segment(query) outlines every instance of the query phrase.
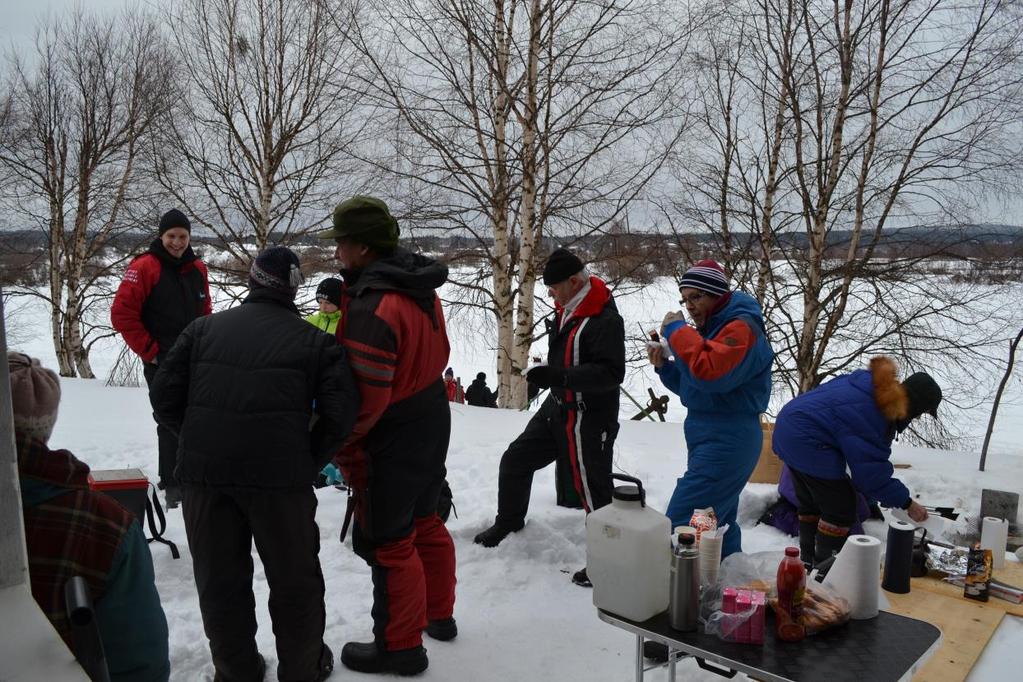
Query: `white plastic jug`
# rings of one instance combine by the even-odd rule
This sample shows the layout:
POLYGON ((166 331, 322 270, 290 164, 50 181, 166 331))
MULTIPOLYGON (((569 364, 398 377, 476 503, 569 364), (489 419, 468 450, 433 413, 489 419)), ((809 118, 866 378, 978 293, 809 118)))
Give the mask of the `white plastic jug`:
POLYGON ((645 505, 645 492, 640 481, 632 477, 612 473, 612 478, 634 484, 615 487, 611 504, 589 514, 586 520, 587 548, 587 574, 593 585, 593 603, 598 608, 634 621, 644 621, 666 610, 669 599, 669 578, 671 557, 670 522, 665 515, 645 505))

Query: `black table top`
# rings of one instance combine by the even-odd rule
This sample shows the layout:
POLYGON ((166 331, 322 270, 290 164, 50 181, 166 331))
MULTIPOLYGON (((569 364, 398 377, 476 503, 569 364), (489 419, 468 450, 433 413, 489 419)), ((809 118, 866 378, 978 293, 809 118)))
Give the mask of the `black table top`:
POLYGON ((798 643, 790 643, 777 640, 774 634, 774 618, 769 616, 765 625, 765 641, 763 645, 740 644, 722 641, 715 636, 696 632, 685 633, 669 628, 667 611, 643 622, 635 622, 598 609, 598 616, 604 621, 713 663, 752 675, 758 679, 785 682, 795 682, 813 680, 868 682, 898 681, 940 641, 941 634, 938 628, 926 622, 882 611, 875 619, 850 621, 846 624, 809 637, 798 643))

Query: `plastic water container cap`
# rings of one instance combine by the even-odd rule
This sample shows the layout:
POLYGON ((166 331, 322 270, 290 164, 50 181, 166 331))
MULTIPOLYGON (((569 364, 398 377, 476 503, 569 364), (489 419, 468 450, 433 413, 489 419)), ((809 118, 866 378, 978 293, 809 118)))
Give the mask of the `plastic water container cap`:
POLYGON ((632 485, 625 485, 621 486, 616 486, 613 491, 613 498, 616 499, 626 501, 642 501, 642 495, 638 486, 632 485))

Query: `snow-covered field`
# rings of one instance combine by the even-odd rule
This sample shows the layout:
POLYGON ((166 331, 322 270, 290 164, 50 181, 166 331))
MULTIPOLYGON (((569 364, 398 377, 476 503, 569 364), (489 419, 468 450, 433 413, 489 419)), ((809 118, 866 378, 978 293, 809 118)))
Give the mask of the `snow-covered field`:
MULTIPOLYGON (((453 405, 453 428, 448 465, 458 516, 449 522, 458 555, 458 638, 449 644, 426 640, 431 666, 422 679, 453 681, 486 680, 630 680, 633 674, 633 637, 596 619, 590 591, 570 584, 569 575, 585 564, 583 513, 554 505, 553 467, 536 475, 527 527, 490 551, 472 544, 472 536, 490 523, 496 510, 497 469, 503 449, 525 426, 529 413, 453 405)), ((96 469, 139 467, 156 478, 156 437, 144 388, 106 388, 102 381, 63 380, 64 397, 52 445, 69 449, 96 469)), ((893 460, 912 465, 898 475, 928 504, 956 505, 972 518, 977 515, 982 487, 1023 491, 1023 416, 1018 403, 1008 405, 1001 417, 986 472, 976 472, 976 452, 948 452, 896 446, 893 460)), ((345 502, 344 495, 330 489, 318 491, 322 562, 327 584, 327 642, 338 655, 343 642, 371 638, 371 581, 365 563, 337 541, 345 502)), ((182 548, 182 560, 174 561, 164 547, 153 545, 158 584, 170 625, 173 680, 211 680, 212 669, 203 632, 180 513, 171 511, 167 536, 182 548)), ((663 509, 686 462, 680 422, 682 409, 674 398, 668 424, 624 421, 616 446, 615 469, 643 479, 652 507, 663 509)), ((746 552, 781 548, 791 543, 781 532, 752 524, 776 496, 773 486, 750 484, 742 497, 739 514, 746 552)), ((493 360, 484 335, 466 318, 453 317, 449 326, 453 344, 451 362, 467 384, 478 370, 493 372, 493 360)), ((1023 657, 1018 642, 1020 628, 1017 620, 1003 627, 970 680, 1014 679, 1023 657)), ((47 366, 55 366, 43 310, 32 304, 7 321, 14 347, 40 357, 47 366)), ((267 656, 272 681, 276 658, 266 602, 267 588, 257 556, 256 587, 260 650, 267 656)), ((664 310, 649 299, 622 306, 628 326, 659 320, 664 310)), ((115 344, 99 344, 94 360, 97 376, 105 376, 117 353, 115 344)), ((631 371, 627 386, 636 397, 655 381, 652 371, 638 367, 631 371)), ((682 667, 681 679, 718 680, 688 663, 682 667)), ((339 667, 332 679, 358 679, 359 675, 339 667)), ((866 531, 883 538, 883 524, 870 522, 866 531)), ((648 674, 648 680, 666 680, 664 669, 648 674)))

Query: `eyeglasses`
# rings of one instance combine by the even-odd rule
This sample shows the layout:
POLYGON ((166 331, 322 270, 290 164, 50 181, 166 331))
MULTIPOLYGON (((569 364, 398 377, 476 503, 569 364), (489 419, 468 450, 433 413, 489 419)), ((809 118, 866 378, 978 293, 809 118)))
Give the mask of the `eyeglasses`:
POLYGON ((679 303, 684 306, 690 305, 696 303, 707 296, 707 294, 701 293, 695 293, 688 296, 685 296, 679 299, 679 303))

